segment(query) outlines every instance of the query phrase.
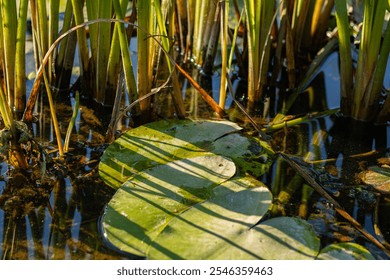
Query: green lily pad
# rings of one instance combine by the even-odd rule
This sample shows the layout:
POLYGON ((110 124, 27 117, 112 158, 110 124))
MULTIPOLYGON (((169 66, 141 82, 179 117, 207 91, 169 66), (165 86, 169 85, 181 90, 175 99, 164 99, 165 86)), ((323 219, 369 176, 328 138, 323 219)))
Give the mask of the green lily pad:
POLYGON ((103 227, 106 238, 115 246, 121 250, 137 255, 143 255, 150 244, 171 219, 191 206, 212 196, 212 189, 234 176, 236 171, 235 165, 231 160, 224 157, 211 154, 172 162, 164 165, 160 165, 135 175, 120 188, 109 203, 103 217, 103 227))
POLYGON ((377 190, 385 194, 390 194, 390 169, 388 168, 378 167, 374 166, 369 168, 369 170, 363 172, 359 175, 364 183, 371 185, 377 190))
MULTIPOLYGON (((155 241, 161 233, 166 233, 167 227, 174 220, 179 219, 184 214, 204 205, 219 203, 219 207, 227 211, 220 213, 219 225, 233 220, 249 228, 255 225, 267 211, 271 203, 271 194, 263 184, 247 174, 259 176, 265 173, 272 162, 272 150, 267 143, 255 138, 245 136, 240 133, 241 128, 234 123, 226 121, 160 121, 136 128, 124 134, 106 149, 99 166, 100 175, 108 185, 118 190, 108 205, 102 219, 103 230, 107 240, 120 250, 144 257, 151 247, 156 245, 155 241)), ((199 216, 206 220, 215 216, 199 216)))
POLYGON ((317 259, 322 260, 373 260, 375 259, 369 251, 364 247, 358 244, 350 242, 344 242, 342 243, 332 244, 328 246, 321 250, 319 255, 318 255, 317 259))
POLYGON ((155 166, 177 160, 200 156, 205 154, 212 153, 230 157, 242 172, 248 172, 255 176, 261 176, 269 167, 272 162, 270 158, 272 151, 265 143, 255 138, 250 138, 240 134, 241 127, 230 121, 200 121, 182 120, 180 121, 160 121, 152 123, 130 130, 115 141, 105 150, 99 165, 99 173, 102 179, 111 187, 117 189, 134 174, 155 166))
POLYGON ((264 195, 264 193, 253 193, 255 189, 249 189, 222 197, 219 197, 195 206, 172 220, 151 246, 148 255, 148 259, 222 259, 226 260, 251 259, 314 259, 320 249, 320 242, 310 225, 305 221, 298 218, 283 217, 271 219, 253 227, 263 210, 261 203, 257 203, 257 207, 251 203, 242 203, 249 198, 264 195), (222 206, 227 199, 233 201, 232 207, 227 208, 222 206))

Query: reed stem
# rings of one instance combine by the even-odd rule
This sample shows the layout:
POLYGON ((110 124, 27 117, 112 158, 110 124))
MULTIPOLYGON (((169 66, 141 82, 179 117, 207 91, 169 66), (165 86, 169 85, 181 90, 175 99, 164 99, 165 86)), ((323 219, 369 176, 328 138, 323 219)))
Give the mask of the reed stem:
MULTIPOLYGON (((81 28, 76 30, 79 50, 80 61, 81 67, 81 76, 83 77, 87 74, 88 70, 89 58, 89 51, 87 43, 86 33, 85 29, 81 28)), ((73 11, 76 25, 80 25, 80 24, 84 23, 83 6, 81 1, 76 0, 72 0, 73 11)))
POLYGON ((25 54, 26 36, 27 20, 28 4, 28 0, 21 0, 19 8, 19 14, 17 26, 16 48, 15 55, 15 81, 14 104, 14 110, 17 112, 23 112, 25 108, 26 100, 26 71, 25 62, 26 58, 25 54))
POLYGON ((5 89, 8 103, 12 108, 14 105, 14 98, 15 76, 15 51, 17 28, 17 22, 16 1, 12 0, 3 0, 1 3, 2 22, 2 26, 3 42, 2 40, 4 54, 3 55, 3 60, 4 72, 6 84, 5 89))
MULTIPOLYGON (((147 1, 138 1, 137 4, 138 24, 142 30, 138 30, 137 36, 138 36, 137 46, 138 50, 138 97, 140 98, 147 94, 151 91, 152 85, 152 78, 154 59, 153 55, 154 55, 151 42, 148 38, 149 34, 153 34, 152 30, 154 29, 154 25, 155 19, 152 19, 153 15, 152 11, 153 7, 153 0, 147 1)), ((150 106, 151 102, 150 98, 146 98, 140 102, 140 113, 143 118, 145 122, 149 120, 150 116, 150 106)))
MULTIPOLYGON (((118 42, 111 42, 111 24, 103 22, 98 24, 97 51, 97 57, 95 62, 96 66, 96 75, 95 77, 97 85, 96 88, 96 101, 105 105, 113 105, 113 97, 110 98, 112 104, 106 104, 106 89, 107 73, 108 63, 110 52, 111 44, 115 44, 118 42)), ((112 8, 112 0, 100 0, 96 3, 98 7, 98 18, 111 18, 113 13, 112 8)), ((121 13, 117 9, 116 14, 121 13)))
POLYGON ((68 127, 64 143, 64 147, 63 149, 64 153, 68 152, 69 148, 70 136, 71 138, 72 131, 75 124, 76 120, 79 110, 80 101, 79 97, 79 93, 77 90, 75 97, 75 102, 72 115, 68 127))
POLYGON ((228 27, 229 19, 229 1, 224 1, 220 3, 221 7, 221 54, 222 58, 221 77, 220 88, 219 101, 219 105, 221 108, 225 108, 226 98, 227 77, 228 73, 227 68, 228 70, 228 31, 229 25, 228 27))
POLYGON ((339 50, 340 60, 344 62, 340 66, 340 84, 341 86, 340 91, 342 102, 348 102, 341 106, 344 107, 344 110, 350 110, 348 103, 352 100, 353 81, 352 70, 352 59, 350 37, 350 32, 349 21, 347 11, 347 5, 346 1, 340 0, 335 0, 336 14, 336 19, 338 28, 339 50))
MULTIPOLYGON (((58 53, 55 61, 56 69, 56 83, 57 87, 61 89, 65 89, 69 88, 74 60, 76 50, 77 40, 77 34, 73 33, 63 39, 58 49, 58 53)), ((66 4, 62 29, 62 34, 69 30, 74 24, 73 13, 73 9, 71 1, 67 1, 66 4)))

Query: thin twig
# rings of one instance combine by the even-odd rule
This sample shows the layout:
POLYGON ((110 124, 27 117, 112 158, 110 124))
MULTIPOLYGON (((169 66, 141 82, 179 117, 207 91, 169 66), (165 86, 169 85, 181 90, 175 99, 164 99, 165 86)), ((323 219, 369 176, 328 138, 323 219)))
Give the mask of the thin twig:
POLYGON ((78 114, 80 102, 79 99, 79 93, 77 90, 75 98, 75 103, 73 111, 70 122, 69 123, 66 135, 63 149, 65 153, 68 152, 70 138, 73 128, 75 124, 76 118, 78 114))

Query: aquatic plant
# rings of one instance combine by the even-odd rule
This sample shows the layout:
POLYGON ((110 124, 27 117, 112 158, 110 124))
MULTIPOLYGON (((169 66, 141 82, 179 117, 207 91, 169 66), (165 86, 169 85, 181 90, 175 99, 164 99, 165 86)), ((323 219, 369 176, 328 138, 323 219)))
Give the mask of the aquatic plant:
POLYGON ((350 28, 350 21, 347 14, 346 1, 338 0, 336 3, 336 15, 340 41, 341 89, 342 100, 341 107, 343 114, 357 120, 374 122, 373 121, 383 122, 387 120, 389 116, 388 105, 390 102, 388 97, 382 95, 383 82, 389 55, 390 47, 390 26, 388 20, 385 20, 386 12, 389 8, 389 3, 385 1, 380 1, 372 0, 363 2, 364 13, 360 33, 360 41, 358 44, 358 55, 356 69, 353 66, 352 54, 354 46, 350 41, 352 32, 350 28))

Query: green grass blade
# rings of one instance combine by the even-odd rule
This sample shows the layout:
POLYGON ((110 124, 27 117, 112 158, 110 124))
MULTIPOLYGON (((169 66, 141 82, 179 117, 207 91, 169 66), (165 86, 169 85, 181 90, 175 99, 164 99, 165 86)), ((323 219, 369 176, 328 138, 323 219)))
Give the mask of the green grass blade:
POLYGON ((7 98, 2 86, 0 86, 0 111, 2 119, 6 128, 11 129, 11 128, 13 121, 13 115, 10 107, 8 103, 7 98))
MULTIPOLYGON (((94 24, 89 26, 89 36, 90 40, 89 41, 90 45, 91 53, 90 69, 89 70, 92 76, 96 76, 97 63, 98 57, 98 41, 99 43, 98 36, 98 24, 94 24)), ((96 5, 96 0, 86 0, 86 4, 87 16, 89 21, 98 19, 98 5, 96 5)), ((95 95, 98 85, 98 81, 95 79, 93 83, 91 83, 92 89, 95 95)))
MULTIPOLYGON (((248 32, 248 73, 248 98, 250 105, 249 103, 248 107, 252 107, 255 100, 255 80, 257 76, 258 70, 256 62, 257 53, 256 46, 256 37, 257 39, 255 21, 254 1, 245 0, 244 5, 246 13, 246 21, 248 32)), ((251 108, 250 109, 251 112, 251 108)))
MULTIPOLYGON (((107 72, 108 60, 110 52, 111 44, 111 23, 98 23, 98 45, 96 67, 96 77, 95 77, 97 84, 96 101, 103 104, 105 103, 105 93, 107 77, 107 72)), ((100 0, 94 5, 98 4, 98 18, 112 18, 112 0, 100 0)))
MULTIPOLYGON (((147 94, 151 91, 152 83, 152 76, 153 54, 151 43, 150 39, 148 38, 149 34, 153 34, 152 30, 154 27, 153 22, 155 21, 150 19, 152 12, 153 3, 152 0, 147 1, 137 1, 138 21, 138 25, 142 30, 139 29, 137 34, 138 36, 137 46, 138 50, 138 97, 140 98, 147 94)), ((141 115, 145 118, 145 120, 149 118, 150 112, 150 98, 140 101, 140 111, 141 115)))
POLYGON ((6 81, 6 85, 5 90, 6 90, 7 100, 11 107, 15 106, 14 105, 14 95, 15 63, 15 51, 17 28, 17 19, 16 2, 13 0, 4 0, 1 5, 2 19, 2 27, 3 41, 4 47, 3 45, 4 56, 3 54, 4 62, 4 68, 6 81))
POLYGON ((20 112, 24 111, 26 102, 26 84, 25 57, 26 29, 28 5, 28 0, 22 0, 20 3, 18 20, 17 27, 16 49, 15 60, 15 83, 14 102, 14 106, 15 110, 20 112))
POLYGON ((350 37, 350 33, 349 20, 347 10, 347 5, 346 0, 335 0, 336 14, 336 18, 338 30, 339 47, 340 57, 340 74, 341 96, 347 103, 352 102, 353 76, 351 48, 350 37))
POLYGON ((203 43, 203 35, 209 12, 213 9, 210 9, 210 5, 218 5, 209 0, 202 0, 200 1, 196 1, 195 12, 195 16, 193 40, 193 48, 192 50, 193 58, 197 64, 201 64, 202 62, 202 58, 201 54, 203 43))
POLYGON ((359 83, 355 85, 354 107, 353 108, 352 117, 356 117, 356 112, 360 111, 361 102, 367 87, 371 74, 366 61, 370 60, 368 56, 370 56, 369 51, 369 36, 372 25, 373 15, 372 4, 373 0, 364 1, 364 12, 363 25, 361 35, 361 41, 359 47, 359 53, 356 72, 356 81, 359 83), (365 76, 368 74, 370 76, 365 76))
MULTIPOLYGON (((48 32, 48 46, 52 45, 52 44, 56 39, 58 37, 59 29, 59 21, 60 1, 58 0, 50 0, 49 3, 49 20, 48 24, 49 28, 48 32)), ((49 63, 49 67, 51 68, 53 64, 52 60, 49 63)), ((54 72, 54 69, 49 69, 50 73, 54 72)))
MULTIPOLYGON (((86 75, 88 71, 89 55, 89 50, 88 48, 86 34, 85 29, 77 29, 77 37, 80 57, 81 69, 81 75, 86 75)), ((84 22, 83 7, 82 3, 78 0, 72 0, 73 11, 76 25, 80 25, 84 22)))
MULTIPOLYGON (((77 34, 73 33, 66 37, 65 37, 59 46, 57 55, 55 60, 56 70, 56 86, 61 89, 69 87, 71 79, 71 75, 74 62, 74 58, 76 50, 77 40, 77 34)), ((74 25, 73 12, 72 2, 68 0, 64 11, 64 15, 63 24, 61 32, 62 34, 69 30, 74 25)))
POLYGON ((377 103, 381 98, 381 93, 383 85, 386 68, 388 64, 388 61, 390 49, 390 25, 388 21, 387 26, 382 43, 380 52, 375 70, 370 84, 368 90, 371 94, 365 96, 365 100, 367 105, 372 106, 377 103))
POLYGON ((363 25, 361 37, 356 75, 355 93, 353 106, 352 117, 356 119, 366 120, 371 119, 376 112, 372 112, 368 105, 363 102, 369 100, 371 95, 376 93, 370 92, 370 86, 375 70, 379 54, 382 37, 382 29, 384 21, 384 17, 387 5, 384 1, 374 0, 364 1, 364 12, 363 25))
POLYGON ((51 116, 52 124, 54 128, 55 135, 56 135, 58 151, 60 157, 64 156, 63 144, 60 130, 56 114, 56 110, 55 108, 54 101, 49 81, 46 72, 43 67, 43 74, 45 85, 47 95, 49 103, 49 105, 51 116))
POLYGON ((48 49, 49 39, 48 40, 49 32, 48 23, 47 18, 48 20, 47 8, 47 4, 45 0, 37 0, 37 5, 38 25, 38 29, 40 41, 40 45, 42 49, 42 54, 46 53, 48 49))
POLYGON ((227 1, 225 2, 221 2, 220 5, 222 6, 221 17, 221 53, 222 58, 221 79, 220 86, 219 105, 221 108, 225 108, 226 94, 227 79, 228 71, 227 72, 228 66, 228 31, 229 25, 228 27, 229 15, 229 2, 227 1))
MULTIPOLYGON (((179 117, 182 118, 185 116, 185 109, 177 74, 174 71, 175 67, 170 56, 171 47, 171 43, 169 38, 173 38, 174 34, 174 25, 170 25, 170 29, 167 31, 166 27, 162 9, 159 1, 153 1, 158 27, 160 32, 162 36, 160 37, 161 41, 162 48, 165 55, 169 72, 172 73, 171 78, 172 79, 173 91, 171 95, 173 99, 176 111, 179 117)), ((165 9, 165 18, 169 18, 169 22, 174 22, 174 18, 173 7, 166 1, 162 3, 165 9)))
MULTIPOLYGON (((120 24, 115 24, 112 38, 111 42, 111 46, 108 60, 107 71, 107 76, 105 92, 105 99, 107 104, 114 104, 115 101, 113 100, 116 94, 118 86, 118 78, 122 70, 120 50, 121 50, 120 43, 119 34, 120 24)), ((121 17, 126 13, 128 1, 122 0, 120 1, 121 17)), ((114 10, 116 14, 116 18, 120 19, 119 18, 117 10, 116 4, 114 1, 114 10)))
MULTIPOLYGON (((120 49, 122 53, 122 61, 127 90, 134 95, 137 95, 137 89, 135 75, 133 69, 132 62, 129 49, 129 44, 127 40, 127 37, 123 23, 116 23, 115 28, 119 38, 120 45, 120 49)), ((123 20, 124 18, 124 13, 122 12, 126 10, 123 0, 121 4, 118 0, 114 0, 114 6, 117 18, 123 20)))
POLYGON ((300 48, 305 29, 305 26, 306 20, 310 6, 311 1, 303 0, 298 0, 294 1, 294 6, 292 18, 291 22, 292 30, 294 41, 294 47, 297 51, 300 48))
POLYGON ((77 90, 75 98, 75 102, 72 115, 68 127, 64 143, 64 147, 63 149, 64 153, 68 152, 69 148, 70 136, 71 138, 72 131, 76 121, 77 116, 79 111, 80 101, 79 97, 79 93, 77 90))

